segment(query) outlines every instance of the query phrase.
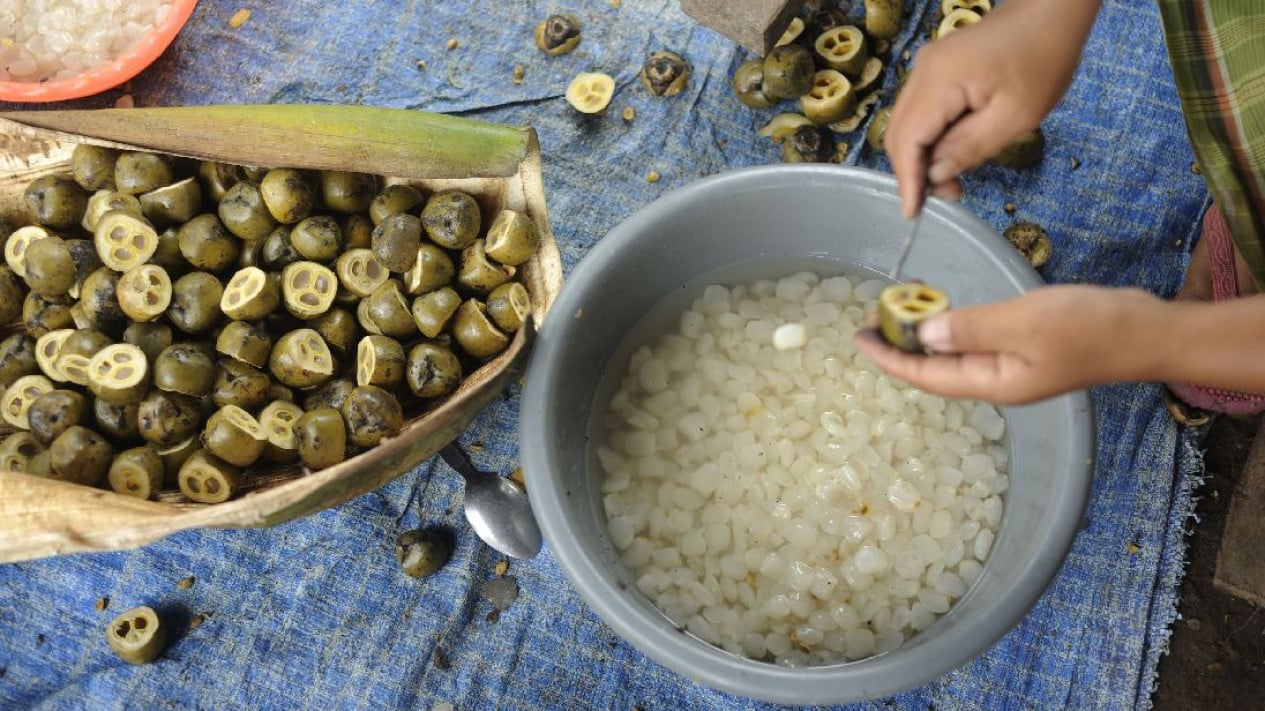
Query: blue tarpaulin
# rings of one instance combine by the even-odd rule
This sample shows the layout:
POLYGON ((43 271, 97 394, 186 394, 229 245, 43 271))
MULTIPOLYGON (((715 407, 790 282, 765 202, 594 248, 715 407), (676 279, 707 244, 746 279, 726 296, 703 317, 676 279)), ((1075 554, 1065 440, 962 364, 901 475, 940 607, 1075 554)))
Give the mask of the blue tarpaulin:
MULTIPOLYGON (((749 709, 771 707, 699 686, 634 651, 593 614, 566 582, 548 546, 536 559, 509 565, 520 594, 496 619, 479 589, 502 558, 480 543, 463 522, 459 478, 435 459, 381 489, 334 509, 266 530, 186 532, 136 551, 80 555, 0 567, 0 708, 220 708, 429 709, 446 702, 458 709, 749 709), (110 654, 103 625, 121 609, 148 603, 168 618, 175 638, 157 663, 135 668, 110 654), (393 557, 395 536, 419 525, 448 526, 456 536, 455 557, 435 576, 421 582, 401 575, 393 557)), ((670 0, 464 3, 293 0, 273 3, 203 0, 171 49, 128 87, 138 106, 238 103, 351 103, 445 112, 538 128, 551 218, 567 271, 620 219, 669 190, 721 170, 780 161, 779 149, 755 132, 778 109, 752 110, 734 99, 728 83, 747 52, 688 18, 670 0), (667 99, 650 96, 635 76, 647 54, 664 48, 678 51, 695 71, 684 93, 667 99), (617 80, 613 106, 599 119, 581 118, 562 98, 570 78, 580 71, 605 71, 617 80), (532 27, 555 10, 575 13, 584 21, 583 41, 573 53, 550 58, 533 46, 532 27), (231 29, 228 18, 245 6, 253 11, 245 25, 231 29), (512 80, 515 63, 526 68, 521 85, 512 80), (620 118, 623 107, 636 109, 631 123, 620 118)), ((1192 436, 1177 429, 1161 406, 1157 385, 1117 385, 1094 390, 1101 435, 1088 515, 1062 572, 1024 622, 973 662, 917 690, 856 708, 1126 708, 1147 704, 1175 613, 1186 526, 1202 465, 1192 436)), ((1192 162, 1154 4, 1107 0, 1070 93, 1043 124, 1048 143, 1043 163, 1031 172, 985 167, 966 180, 966 205, 1000 230, 1014 219, 1032 219, 1048 227, 1055 253, 1042 272, 1048 281, 1137 286, 1169 297, 1180 284, 1208 193, 1192 162)), ((482 468, 507 472, 517 465, 518 390, 511 388, 461 436, 482 468)), ((897 58, 920 43, 939 2, 920 2, 890 53, 897 58)), ((888 169, 856 133, 849 140, 848 163, 888 169)), ((67 106, 110 107, 122 89, 67 106)), ((884 80, 889 100, 897 78, 889 70, 884 80)))

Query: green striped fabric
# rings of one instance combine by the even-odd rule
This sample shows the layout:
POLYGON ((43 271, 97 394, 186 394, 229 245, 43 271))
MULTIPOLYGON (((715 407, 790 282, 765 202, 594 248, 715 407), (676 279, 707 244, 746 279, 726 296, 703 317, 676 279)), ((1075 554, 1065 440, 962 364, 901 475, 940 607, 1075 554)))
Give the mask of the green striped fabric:
POLYGON ((1190 139, 1200 169, 1242 255, 1251 267, 1257 285, 1265 290, 1265 0, 1158 0, 1176 84, 1183 107, 1190 139))

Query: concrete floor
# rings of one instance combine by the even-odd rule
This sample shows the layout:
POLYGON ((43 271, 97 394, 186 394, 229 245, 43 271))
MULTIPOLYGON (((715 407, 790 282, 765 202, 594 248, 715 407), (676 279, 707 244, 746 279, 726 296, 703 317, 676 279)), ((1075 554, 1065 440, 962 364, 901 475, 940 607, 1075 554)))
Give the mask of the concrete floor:
MULTIPOLYGON (((1169 653, 1160 661, 1158 688, 1153 698, 1156 711, 1234 711, 1265 708, 1265 613, 1255 604, 1215 584, 1218 556, 1223 544, 1242 548, 1250 542, 1226 539, 1226 522, 1236 490, 1249 488, 1243 472, 1265 470, 1260 463, 1248 467, 1253 440, 1258 431, 1258 421, 1221 418, 1214 423, 1205 441, 1207 480, 1200 492, 1202 497, 1196 511, 1199 521, 1193 524, 1188 552, 1189 562, 1179 601, 1180 620, 1175 623, 1169 653)), ((1265 540, 1260 543, 1261 565, 1265 566, 1265 540)), ((1252 564, 1238 555, 1236 565, 1252 564)), ((1257 449, 1258 459, 1265 450, 1257 449)))

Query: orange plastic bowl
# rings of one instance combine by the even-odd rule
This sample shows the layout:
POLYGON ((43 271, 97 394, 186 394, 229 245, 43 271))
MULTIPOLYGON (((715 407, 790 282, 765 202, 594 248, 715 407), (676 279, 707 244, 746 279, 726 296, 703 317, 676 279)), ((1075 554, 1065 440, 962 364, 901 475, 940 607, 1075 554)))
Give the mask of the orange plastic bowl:
POLYGON ((96 94, 120 85, 134 77, 151 64, 166 50, 192 14, 198 0, 175 0, 164 22, 130 49, 112 61, 87 71, 77 77, 39 82, 12 82, 0 81, 0 100, 14 102, 52 102, 80 98, 96 94))

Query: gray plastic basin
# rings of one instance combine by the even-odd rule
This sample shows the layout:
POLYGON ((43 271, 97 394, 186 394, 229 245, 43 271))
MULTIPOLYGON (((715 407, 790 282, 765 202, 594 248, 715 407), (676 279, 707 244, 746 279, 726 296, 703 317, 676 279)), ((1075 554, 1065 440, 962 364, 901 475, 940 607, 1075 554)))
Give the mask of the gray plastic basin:
MULTIPOLYGON (((864 660, 828 666, 788 668, 735 656, 678 630, 637 589, 609 539, 600 493, 601 476, 590 439, 594 412, 603 410, 614 379, 622 375, 625 338, 658 303, 686 299, 707 280, 764 268, 856 274, 887 272, 909 227, 900 216, 893 177, 864 169, 816 165, 781 165, 738 170, 711 177, 673 191, 636 212, 607 234, 575 268, 538 335, 522 399, 520 427, 521 457, 532 505, 552 553, 579 594, 618 634, 653 659, 696 682, 754 699, 797 704, 842 703, 884 696, 921 685, 973 659, 1017 624, 1040 597, 1064 560, 1084 513, 1093 464, 1095 433, 1090 397, 1082 391, 1028 406, 1006 408, 1011 478, 1001 528, 979 580, 930 628, 908 639, 899 649, 864 660)), ((905 272, 946 290, 956 306, 1001 300, 1042 284, 1040 278, 997 232, 956 204, 931 201, 905 272)))

